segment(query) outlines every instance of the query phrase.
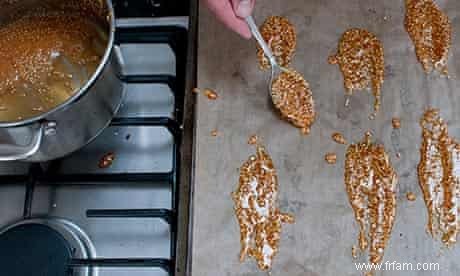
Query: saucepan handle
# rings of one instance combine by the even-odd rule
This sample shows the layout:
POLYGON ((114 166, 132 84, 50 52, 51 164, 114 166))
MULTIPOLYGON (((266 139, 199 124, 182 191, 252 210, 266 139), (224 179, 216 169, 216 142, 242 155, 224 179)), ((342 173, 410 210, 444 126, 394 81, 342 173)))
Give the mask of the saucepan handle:
POLYGON ((40 123, 37 129, 34 129, 30 141, 28 145, 21 146, 9 144, 0 144, 0 161, 13 161, 24 160, 28 158, 37 153, 40 148, 44 136, 45 130, 45 123, 40 123))
POLYGON ((123 77, 123 72, 122 68, 126 65, 125 64, 121 49, 119 45, 114 45, 113 48, 113 57, 115 62, 115 66, 116 74, 119 79, 122 79, 123 77))

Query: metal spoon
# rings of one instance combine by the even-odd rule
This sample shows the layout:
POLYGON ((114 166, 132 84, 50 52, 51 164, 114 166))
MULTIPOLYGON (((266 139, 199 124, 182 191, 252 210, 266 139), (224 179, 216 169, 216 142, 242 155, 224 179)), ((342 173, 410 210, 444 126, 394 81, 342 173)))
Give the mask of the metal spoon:
POLYGON ((279 76, 282 72, 288 72, 289 70, 279 65, 276 60, 270 48, 265 41, 260 33, 258 28, 252 16, 247 16, 245 20, 252 34, 260 46, 262 48, 265 55, 268 59, 270 63, 271 69, 271 77, 270 79, 269 90, 271 94, 272 88, 272 84, 275 79, 275 77, 279 76))

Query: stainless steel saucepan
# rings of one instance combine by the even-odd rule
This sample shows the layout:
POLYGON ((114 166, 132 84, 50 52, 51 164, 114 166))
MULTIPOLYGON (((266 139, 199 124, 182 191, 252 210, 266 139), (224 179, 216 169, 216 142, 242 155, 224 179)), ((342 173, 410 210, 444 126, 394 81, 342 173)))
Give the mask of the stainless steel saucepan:
POLYGON ((0 161, 7 161, 18 160, 36 162, 41 162, 59 158, 79 149, 88 143, 100 133, 112 120, 121 103, 123 96, 123 83, 119 80, 120 66, 120 51, 114 47, 115 23, 112 1, 106 0, 0 0, 0 26, 33 9, 62 9, 63 11, 75 9, 102 25, 102 30, 107 33, 108 41, 103 55, 97 68, 87 81, 67 99, 58 105, 35 116, 21 120, 0 122, 0 161))

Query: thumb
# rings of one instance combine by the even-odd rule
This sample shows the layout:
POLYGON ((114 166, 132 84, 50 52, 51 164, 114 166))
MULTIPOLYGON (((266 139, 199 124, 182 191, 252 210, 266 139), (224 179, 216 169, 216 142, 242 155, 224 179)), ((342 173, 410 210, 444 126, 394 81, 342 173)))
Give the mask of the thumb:
POLYGON ((245 18, 251 15, 255 4, 255 0, 232 0, 232 3, 234 11, 237 16, 241 18, 245 18))

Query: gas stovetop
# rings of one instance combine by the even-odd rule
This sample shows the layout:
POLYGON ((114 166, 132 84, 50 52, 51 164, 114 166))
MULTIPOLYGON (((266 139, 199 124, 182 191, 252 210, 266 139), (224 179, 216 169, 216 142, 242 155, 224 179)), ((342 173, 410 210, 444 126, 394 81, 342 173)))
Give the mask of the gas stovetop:
POLYGON ((115 1, 117 23, 116 40, 123 57, 123 76, 125 95, 124 103, 110 126, 86 147, 65 158, 44 164, 33 164, 9 162, 0 164, 0 275, 13 276, 97 276, 142 276, 188 275, 189 263, 191 189, 193 162, 193 98, 189 92, 195 83, 196 2, 186 3, 182 1, 128 1, 115 1))

